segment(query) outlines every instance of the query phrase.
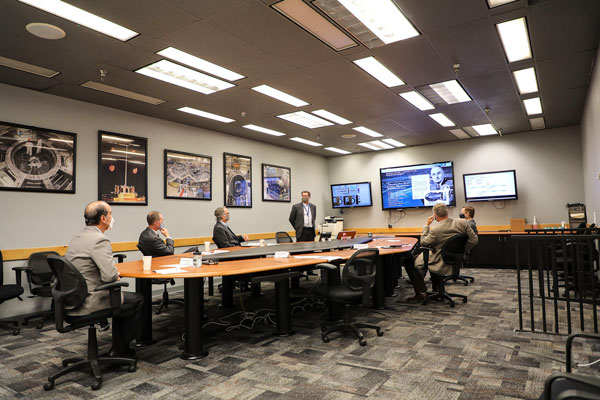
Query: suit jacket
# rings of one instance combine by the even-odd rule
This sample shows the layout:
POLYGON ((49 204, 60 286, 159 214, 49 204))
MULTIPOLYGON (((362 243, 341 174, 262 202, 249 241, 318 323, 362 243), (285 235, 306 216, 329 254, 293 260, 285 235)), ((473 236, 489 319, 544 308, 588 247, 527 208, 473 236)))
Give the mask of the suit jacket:
MULTIPOLYGON (((68 312, 69 315, 78 316, 85 315, 102 310, 110 308, 110 301, 108 291, 93 292, 97 286, 118 280, 118 271, 113 262, 112 250, 110 241, 99 229, 94 226, 86 226, 83 230, 78 233, 71 241, 65 256, 82 274, 87 284, 88 295, 83 304, 80 308, 68 312)), ((123 301, 123 295, 121 295, 121 301, 123 301)))
MULTIPOLYGON (((468 241, 466 247, 466 251, 470 250, 472 247, 478 243, 478 238, 465 219, 458 219, 448 218, 433 226, 425 226, 421 236, 420 245, 434 248, 434 251, 430 253, 428 262, 429 270, 442 275, 449 275, 452 271, 452 266, 444 263, 441 257, 441 250, 444 244, 452 237, 458 234, 468 234, 468 241)), ((420 254, 415 261, 416 268, 423 268, 424 264, 423 258, 423 254, 420 254)))
MULTIPOLYGON (((289 217, 289 221, 294 228, 296 232, 296 238, 300 237, 300 235, 304 226, 304 214, 303 203, 302 202, 292 205, 291 213, 289 217)), ((316 207, 313 203, 309 203, 310 210, 313 229, 315 228, 316 212, 316 207)))
POLYGON ((152 228, 147 227, 140 235, 138 241, 138 245, 143 249, 142 253, 155 257, 162 256, 170 255, 174 254, 174 243, 173 239, 169 238, 166 239, 166 243, 160 238, 156 232, 151 229, 152 228))
POLYGON ((240 235, 235 235, 231 229, 227 226, 221 222, 217 222, 213 229, 213 235, 212 239, 214 243, 219 247, 217 248, 232 247, 239 246, 243 241, 244 243, 244 238, 240 235))

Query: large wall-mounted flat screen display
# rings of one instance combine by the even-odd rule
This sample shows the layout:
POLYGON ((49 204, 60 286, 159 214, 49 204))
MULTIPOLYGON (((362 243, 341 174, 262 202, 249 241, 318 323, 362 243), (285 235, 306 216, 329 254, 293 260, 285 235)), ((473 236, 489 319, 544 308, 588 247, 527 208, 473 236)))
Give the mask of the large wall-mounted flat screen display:
POLYGON ((518 199, 516 175, 516 170, 507 170, 505 171, 496 171, 492 172, 464 174, 463 176, 465 195, 465 200, 468 202, 485 201, 502 200, 513 200, 518 199))
POLYGON ((372 206, 371 186, 370 182, 361 182, 359 183, 335 184, 331 184, 332 204, 333 208, 367 207, 372 206))
POLYGON ((380 170, 380 174, 382 197, 382 206, 384 210, 409 208, 430 207, 440 202, 450 206, 456 206, 455 195, 453 165, 452 160, 438 163, 382 168, 380 170))

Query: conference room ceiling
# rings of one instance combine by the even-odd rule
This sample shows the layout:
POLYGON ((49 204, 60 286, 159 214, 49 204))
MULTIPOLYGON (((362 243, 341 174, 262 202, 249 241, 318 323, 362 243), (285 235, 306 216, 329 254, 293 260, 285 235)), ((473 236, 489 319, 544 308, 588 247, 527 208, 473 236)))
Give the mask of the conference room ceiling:
MULTIPOLYGON (((15 0, 0 0, 0 56, 57 71, 58 75, 47 78, 0 65, 0 82, 52 94, 325 156, 337 156, 324 147, 334 147, 354 153, 372 151, 357 144, 378 139, 393 139, 410 146, 459 140, 448 129, 466 128, 474 138, 478 134, 467 127, 490 123, 504 135, 531 130, 529 118, 543 117, 547 128, 580 124, 600 37, 600 0, 519 0, 491 9, 486 0, 395 0, 396 4, 421 35, 370 49, 351 35, 357 46, 340 51, 335 50, 274 9, 275 0, 67 0, 73 5, 139 33, 133 38, 123 42, 15 0), (173 47, 243 75, 243 79, 230 82, 236 86, 207 95, 149 77, 134 71, 165 58, 155 53, 169 47, 173 47), (417 88, 453 79, 457 80, 473 100, 454 104, 436 105, 434 110, 421 111, 398 95, 417 88), (526 17, 533 58, 511 63, 507 61, 495 24, 519 18, 526 17), (334 125, 311 129, 281 119, 276 115, 324 109, 352 121, 349 125, 334 125), (372 55, 406 84, 388 88, 352 62, 372 55), (88 80, 164 100, 163 104, 153 105, 80 86, 88 80), (520 96, 512 71, 535 67, 539 92, 520 96), (57 40, 42 39, 29 33, 25 25, 34 22, 53 24, 65 31, 67 37, 57 40), (265 84, 310 103, 297 108, 257 92, 251 88, 265 84), (231 118, 234 122, 224 123, 178 111, 182 107, 189 107, 231 118), (528 117, 522 99, 540 97, 544 113, 528 117), (427 114, 445 113, 457 126, 444 129, 427 114), (286 136, 273 136, 243 128, 250 124, 282 132, 286 136), (362 126, 383 134, 381 138, 370 137, 351 128, 362 126), (293 136, 321 143, 323 147, 314 147, 292 141, 293 136), (346 134, 356 134, 354 138, 342 138, 346 134), (100 69, 107 72, 102 79, 100 69)), ((303 0, 316 11, 315 1, 303 0)), ((225 150, 243 153, 243 148, 230 148, 225 150)))

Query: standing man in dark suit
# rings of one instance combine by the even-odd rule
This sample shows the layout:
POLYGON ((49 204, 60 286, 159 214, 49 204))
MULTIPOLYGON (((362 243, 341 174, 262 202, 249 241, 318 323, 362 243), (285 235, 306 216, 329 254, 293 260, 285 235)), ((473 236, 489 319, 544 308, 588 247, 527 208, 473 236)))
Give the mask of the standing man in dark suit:
POLYGON ((315 235, 316 205, 309 203, 311 195, 310 192, 305 190, 301 192, 302 202, 293 205, 289 218, 290 223, 294 228, 296 232, 296 242, 305 241, 314 241, 315 235))
POLYGON ((220 207, 215 210, 214 214, 217 221, 213 229, 213 235, 212 240, 219 248, 240 246, 241 242, 249 240, 247 235, 236 235, 229 227, 227 223, 230 218, 229 210, 225 207, 220 207))
MULTIPOLYGON (((111 206, 102 201, 96 201, 87 205, 84 214, 86 227, 75 236, 71 241, 65 256, 83 276, 87 285, 88 295, 80 308, 68 311, 68 315, 81 316, 111 308, 109 295, 107 291, 94 292, 95 288, 103 284, 120 280, 117 268, 113 265, 113 258, 110 240, 103 233, 113 227, 115 220, 112 216, 111 206)), ((130 356, 135 356, 128 343, 139 335, 138 329, 141 325, 141 316, 140 311, 143 304, 143 295, 131 292, 121 292, 121 310, 118 317, 113 317, 112 346, 112 353, 130 356)))
POLYGON ((163 226, 163 215, 157 211, 151 211, 147 216, 148 227, 143 231, 141 233, 138 240, 138 245, 143 254, 155 257, 170 255, 174 255, 174 241, 169 235, 168 229, 163 226), (159 232, 163 234, 166 239, 166 243, 159 237, 159 232))

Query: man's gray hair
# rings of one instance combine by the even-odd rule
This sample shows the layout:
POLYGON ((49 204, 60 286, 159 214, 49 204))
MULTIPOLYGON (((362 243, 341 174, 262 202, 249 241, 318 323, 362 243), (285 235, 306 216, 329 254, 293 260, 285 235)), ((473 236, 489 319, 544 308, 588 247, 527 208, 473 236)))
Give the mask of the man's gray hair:
POLYGON ((227 207, 218 207, 214 212, 214 214, 216 218, 217 221, 220 221, 222 217, 225 213, 225 208, 227 207))
POLYGON ((443 218, 448 216, 448 209, 446 205, 442 203, 438 203, 433 206, 433 213, 438 217, 443 218))
POLYGON ((95 226, 100 224, 102 216, 108 216, 108 204, 102 201, 95 201, 88 204, 85 209, 84 214, 85 224, 88 226, 95 226))

